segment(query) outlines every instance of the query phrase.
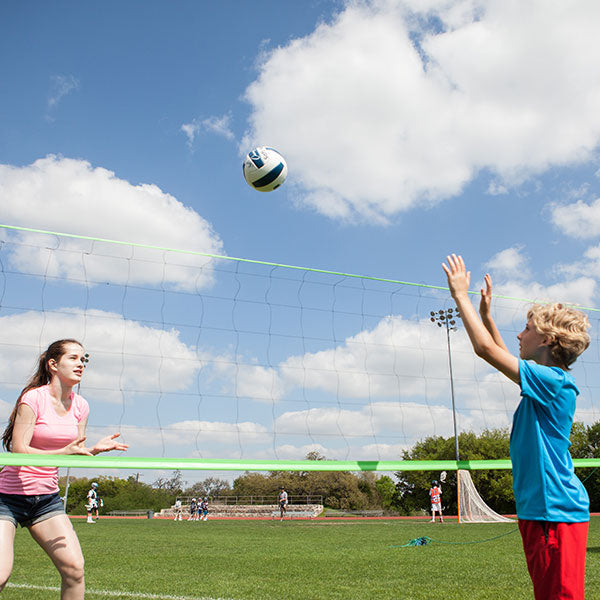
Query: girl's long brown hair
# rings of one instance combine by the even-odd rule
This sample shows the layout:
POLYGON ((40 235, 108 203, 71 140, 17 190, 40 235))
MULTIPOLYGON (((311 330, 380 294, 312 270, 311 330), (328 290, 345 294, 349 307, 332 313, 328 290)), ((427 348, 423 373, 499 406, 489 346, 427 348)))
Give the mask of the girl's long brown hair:
POLYGON ((48 367, 48 362, 53 359, 58 362, 65 353, 67 344, 76 344, 81 346, 80 342, 74 339, 64 339, 53 342, 45 352, 39 356, 37 370, 29 380, 19 395, 14 407, 9 418, 8 424, 2 436, 2 445, 5 450, 10 451, 14 426, 19 406, 21 399, 25 393, 33 389, 44 386, 50 382, 52 375, 48 367))

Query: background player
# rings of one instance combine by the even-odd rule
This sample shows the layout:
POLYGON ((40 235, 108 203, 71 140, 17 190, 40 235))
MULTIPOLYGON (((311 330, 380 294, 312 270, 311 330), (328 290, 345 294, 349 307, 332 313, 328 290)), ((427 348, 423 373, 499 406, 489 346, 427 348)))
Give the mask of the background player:
POLYGON ((435 479, 432 483, 432 487, 429 491, 431 505, 431 509, 432 517, 431 522, 435 522, 435 515, 436 511, 439 512, 440 518, 440 522, 444 523, 443 522, 442 508, 441 501, 441 497, 442 491, 438 484, 438 483, 435 479))
POLYGON ((88 491, 86 508, 87 510, 87 523, 94 523, 93 516, 93 511, 96 510, 96 518, 98 518, 98 493, 97 495, 98 484, 94 482, 91 485, 91 489, 88 491))
POLYGON ((206 521, 207 521, 208 509, 208 498, 204 497, 200 504, 201 520, 206 521))
POLYGON ((190 505, 190 516, 188 517, 188 521, 193 521, 197 520, 198 512, 198 507, 197 503, 196 498, 192 498, 190 505))
POLYGON ((175 516, 174 519, 175 521, 179 520, 180 522, 182 519, 182 503, 180 498, 177 498, 174 507, 175 516))
POLYGON ((278 497, 278 501, 280 510, 280 520, 283 520, 284 515, 287 511, 288 499, 288 495, 284 488, 285 487, 281 487, 278 497))

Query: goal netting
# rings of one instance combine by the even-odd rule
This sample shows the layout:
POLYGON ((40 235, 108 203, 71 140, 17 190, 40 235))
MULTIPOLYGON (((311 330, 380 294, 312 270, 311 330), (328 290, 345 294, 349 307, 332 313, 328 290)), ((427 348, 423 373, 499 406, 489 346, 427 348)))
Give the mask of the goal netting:
POLYGON ((473 482, 469 471, 461 469, 458 472, 458 486, 459 522, 464 523, 481 523, 504 522, 513 522, 512 520, 497 513, 486 504, 479 494, 473 482))

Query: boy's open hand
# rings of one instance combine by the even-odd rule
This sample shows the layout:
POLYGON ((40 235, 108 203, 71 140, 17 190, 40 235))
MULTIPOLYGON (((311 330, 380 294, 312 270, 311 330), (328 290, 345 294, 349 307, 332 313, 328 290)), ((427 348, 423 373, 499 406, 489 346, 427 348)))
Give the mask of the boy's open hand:
POLYGON ((442 267, 447 276, 449 288, 451 293, 455 299, 457 295, 469 293, 468 292, 470 281, 470 271, 467 271, 463 258, 459 255, 454 254, 447 256, 447 264, 442 263, 442 267))
POLYGON ((481 297, 479 309, 480 315, 483 317, 489 315, 491 310, 492 294, 492 282, 490 274, 486 274, 484 280, 485 278, 485 286, 487 287, 481 289, 481 297))

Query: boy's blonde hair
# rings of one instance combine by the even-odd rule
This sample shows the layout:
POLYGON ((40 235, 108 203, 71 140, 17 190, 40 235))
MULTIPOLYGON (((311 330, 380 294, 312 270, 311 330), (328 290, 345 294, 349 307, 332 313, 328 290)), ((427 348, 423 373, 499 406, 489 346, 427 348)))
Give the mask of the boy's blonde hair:
POLYGON ((590 326, 587 315, 578 310, 567 307, 559 302, 545 305, 536 304, 531 307, 527 315, 527 320, 531 319, 538 333, 550 338, 551 355, 556 362, 568 368, 589 345, 590 337, 586 331, 590 326))

